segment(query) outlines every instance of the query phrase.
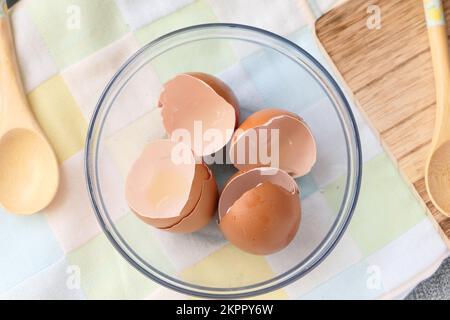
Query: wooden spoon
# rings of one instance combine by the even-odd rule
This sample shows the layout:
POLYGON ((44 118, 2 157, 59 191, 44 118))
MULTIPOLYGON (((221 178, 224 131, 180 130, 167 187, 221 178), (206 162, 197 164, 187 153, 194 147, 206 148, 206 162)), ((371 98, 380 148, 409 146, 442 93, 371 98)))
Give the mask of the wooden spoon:
POLYGON ((450 216, 450 58, 448 45, 445 19, 442 2, 438 0, 424 0, 424 6, 427 23, 430 46, 435 79, 436 95, 436 104, 437 106, 435 127, 430 154, 427 161, 425 172, 425 181, 427 190, 431 200, 437 209, 447 216, 450 216))
POLYGON ((46 207, 54 197, 59 183, 59 175, 58 162, 52 149, 41 130, 30 109, 22 86, 15 54, 9 18, 6 7, 4 4, 0 9, 0 202, 8 211, 19 214, 32 214, 46 207))

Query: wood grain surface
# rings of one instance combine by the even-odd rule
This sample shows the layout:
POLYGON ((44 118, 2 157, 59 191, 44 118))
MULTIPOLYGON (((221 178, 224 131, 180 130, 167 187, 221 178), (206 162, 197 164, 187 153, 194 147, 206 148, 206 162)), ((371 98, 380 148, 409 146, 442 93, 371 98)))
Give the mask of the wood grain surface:
MULTIPOLYGON (((350 0, 325 14, 316 23, 316 32, 319 40, 353 93, 357 103, 378 135, 387 151, 392 157, 402 173, 424 205, 450 248, 450 219, 437 211, 433 206, 425 189, 424 168, 431 141, 435 117, 435 89, 426 28, 421 0, 350 0), (367 22, 373 12, 368 12, 369 5, 377 5, 380 9, 381 25, 379 29, 368 29, 367 22)), ((450 0, 444 3, 447 22, 450 27, 450 0)))

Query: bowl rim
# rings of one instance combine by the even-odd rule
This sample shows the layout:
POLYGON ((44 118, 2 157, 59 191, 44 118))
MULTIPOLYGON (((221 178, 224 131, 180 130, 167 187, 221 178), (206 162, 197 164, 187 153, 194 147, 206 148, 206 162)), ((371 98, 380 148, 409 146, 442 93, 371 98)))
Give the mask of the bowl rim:
MULTIPOLYGON (((183 294, 206 298, 224 299, 233 298, 242 298, 265 294, 284 287, 301 278, 310 272, 324 260, 333 250, 343 235, 353 215, 357 202, 361 186, 362 170, 362 152, 360 138, 357 124, 349 103, 344 93, 333 77, 318 60, 297 44, 279 35, 263 29, 242 24, 228 23, 206 23, 181 28, 165 34, 150 42, 142 47, 126 60, 110 80, 102 92, 91 117, 88 128, 85 144, 84 168, 86 185, 91 205, 98 222, 109 241, 125 260, 144 275, 162 286, 172 289, 183 294), (132 258, 118 242, 113 233, 121 240, 127 249, 133 251, 122 238, 115 228, 108 213, 107 217, 112 229, 111 231, 101 213, 100 205, 103 200, 97 200, 94 188, 98 176, 96 162, 98 154, 98 144, 93 139, 93 135, 99 113, 107 94, 116 80, 127 67, 148 49, 157 44, 174 36, 204 29, 226 29, 234 28, 249 32, 254 32, 286 45, 299 53, 317 68, 338 96, 341 101, 351 125, 355 156, 353 170, 347 165, 347 173, 354 171, 354 181, 352 194, 348 194, 348 182, 340 209, 332 226, 315 250, 323 246, 324 241, 334 232, 335 236, 333 241, 325 249, 322 255, 306 268, 300 272, 301 263, 270 279, 247 286, 230 288, 220 288, 208 287, 185 282, 161 272, 141 259, 135 252, 135 254, 141 261, 155 273, 150 272, 142 267, 137 261, 132 258), (349 199, 349 207, 343 221, 339 226, 335 224, 342 212, 342 205, 345 199, 349 199), (94 158, 94 173, 91 172, 91 162, 94 158), (276 280, 287 276, 287 278, 272 284, 276 280), (96 145, 95 152, 90 151, 96 145)), ((314 251, 305 258, 306 261, 314 252, 314 251)), ((324 82, 319 84, 324 87, 324 82)))

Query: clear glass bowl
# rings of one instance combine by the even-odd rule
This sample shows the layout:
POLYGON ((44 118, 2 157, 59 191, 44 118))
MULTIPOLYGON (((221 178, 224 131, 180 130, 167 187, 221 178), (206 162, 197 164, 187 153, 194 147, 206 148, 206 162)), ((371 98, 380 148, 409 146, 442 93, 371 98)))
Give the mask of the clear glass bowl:
MULTIPOLYGON (((95 214, 105 233, 118 252, 134 267, 157 283, 185 294, 211 298, 235 298, 263 294, 283 287, 307 274, 322 262, 338 242, 350 220, 359 192, 361 173, 361 151, 357 127, 347 100, 331 75, 306 51, 287 39, 261 29, 236 24, 207 24, 184 28, 168 34, 148 44, 133 55, 118 71, 106 87, 99 100, 89 126, 86 148, 86 174, 87 184, 95 214), (224 240, 214 221, 202 231, 186 235, 166 233, 146 225, 131 213, 124 198, 124 179, 129 168, 147 142, 164 135, 156 104, 163 83, 176 74, 187 71, 197 71, 215 74, 233 89, 241 103, 242 120, 252 112, 269 106, 283 108, 297 113, 307 121, 316 139, 318 151, 316 164, 310 174, 299 179, 302 201, 302 222, 296 238, 285 250, 267 257, 253 256, 240 251, 224 240)), ((231 166, 217 165, 212 167, 220 188, 234 170, 231 166)))

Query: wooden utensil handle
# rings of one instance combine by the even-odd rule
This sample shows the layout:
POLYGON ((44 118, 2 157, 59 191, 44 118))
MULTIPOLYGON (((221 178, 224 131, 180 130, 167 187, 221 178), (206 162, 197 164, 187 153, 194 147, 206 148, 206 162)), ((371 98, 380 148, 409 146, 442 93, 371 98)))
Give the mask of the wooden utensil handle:
POLYGON ((438 145, 444 140, 450 138, 450 130, 442 130, 443 126, 449 126, 450 106, 450 59, 444 11, 441 0, 424 0, 424 6, 429 38, 435 82, 436 94, 436 106, 437 104, 436 117, 437 121, 433 141, 438 145))
MULTIPOLYGON (((14 44, 10 22, 10 18, 6 12, 4 12, 3 15, 0 15, 0 62, 2 74, 6 74, 9 76, 14 76, 14 80, 19 81, 20 86, 21 84, 20 77, 15 76, 19 74, 19 70, 15 54, 14 48, 14 44)), ((10 81, 12 80, 10 77, 10 81)))
POLYGON ((15 56, 14 44, 9 16, 6 9, 6 5, 2 0, 2 8, 0 11, 0 114, 0 134, 16 124, 16 119, 30 119, 25 122, 21 121, 21 126, 23 126, 39 130, 33 118, 28 116, 31 112, 28 106, 28 102, 24 92, 16 55, 15 56), (26 117, 22 117, 25 113, 26 117))

